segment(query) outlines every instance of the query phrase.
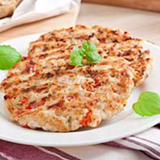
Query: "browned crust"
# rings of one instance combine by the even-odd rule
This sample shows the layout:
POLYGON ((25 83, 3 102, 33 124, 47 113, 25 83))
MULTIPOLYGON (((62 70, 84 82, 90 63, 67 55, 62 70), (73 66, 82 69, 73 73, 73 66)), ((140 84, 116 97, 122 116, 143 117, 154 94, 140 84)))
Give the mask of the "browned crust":
POLYGON ((8 110, 13 120, 18 122, 22 126, 33 128, 41 128, 48 131, 72 131, 85 126, 95 127, 99 125, 103 119, 109 119, 118 114, 125 106, 133 87, 142 83, 149 74, 151 67, 151 63, 152 59, 148 50, 143 50, 142 41, 131 36, 128 32, 124 32, 120 30, 111 29, 99 26, 95 26, 91 28, 82 25, 78 25, 74 29, 72 28, 58 30, 42 35, 38 40, 31 42, 29 50, 28 56, 24 58, 9 71, 8 76, 2 83, 0 88, 5 94, 5 102, 7 105, 8 110), (84 66, 78 67, 69 66, 69 59, 73 46, 81 47, 83 40, 90 40, 94 42, 97 47, 98 52, 102 58, 99 64, 89 64, 84 58, 84 66))
POLYGON ((51 54, 47 59, 41 59, 40 56, 31 60, 32 59, 26 59, 18 63, 14 68, 10 70, 7 78, 1 83, 1 88, 5 93, 5 102, 12 119, 18 122, 23 126, 28 126, 31 128, 42 128, 49 131, 72 131, 84 126, 97 127, 103 119, 109 119, 120 112, 125 106, 128 98, 133 87, 133 70, 128 65, 127 61, 121 58, 115 57, 108 57, 108 59, 102 59, 100 63, 92 66, 85 61, 85 65, 82 67, 70 67, 67 54, 71 54, 68 52, 63 55, 59 54, 57 55, 61 56, 56 59, 51 58, 55 54, 51 54))
POLYGON ((135 38, 127 32, 119 29, 113 29, 100 26, 97 25, 92 27, 88 27, 83 25, 78 25, 74 28, 70 28, 58 30, 54 30, 54 31, 43 35, 37 40, 30 43, 29 51, 28 56, 33 58, 34 57, 41 54, 46 55, 52 52, 61 50, 63 51, 68 50, 72 50, 72 49, 74 45, 81 46, 82 42, 85 40, 89 40, 93 41, 96 45, 100 54, 105 53, 104 57, 111 56, 116 56, 125 58, 130 64, 129 64, 135 71, 134 81, 135 85, 136 86, 140 84, 148 77, 152 67, 152 59, 150 55, 149 51, 145 51, 142 46, 143 42, 143 41, 137 38, 135 38))

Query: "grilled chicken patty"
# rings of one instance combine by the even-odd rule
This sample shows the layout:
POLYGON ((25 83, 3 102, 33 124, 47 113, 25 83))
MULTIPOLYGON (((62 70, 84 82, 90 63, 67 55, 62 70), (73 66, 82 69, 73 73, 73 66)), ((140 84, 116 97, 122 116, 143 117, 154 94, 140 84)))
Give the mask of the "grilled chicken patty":
POLYGON ((1 84, 1 88, 5 94, 4 98, 9 112, 13 120, 18 122, 21 126, 35 129, 40 128, 47 131, 58 131, 60 132, 73 131, 85 126, 95 127, 99 125, 103 119, 109 119, 120 112, 124 107, 134 85, 133 80, 133 70, 125 59, 117 57, 112 57, 104 58, 97 64, 90 64, 84 60, 84 66, 78 67, 69 66, 69 61, 70 51, 57 51, 51 53, 46 56, 38 55, 34 59, 25 58, 9 71, 8 76, 1 84))
POLYGON ((28 56, 24 58, 10 70, 6 79, 2 83, 0 88, 5 94, 4 99, 12 119, 18 122, 21 126, 35 129, 38 128, 48 131, 55 131, 62 132, 73 131, 85 126, 94 127, 99 125, 102 120, 111 118, 123 110, 134 86, 136 86, 143 82, 148 75, 151 69, 151 58, 148 50, 143 50, 142 41, 131 36, 128 32, 95 26, 90 28, 85 26, 78 25, 74 29, 72 28, 57 30, 43 35, 37 40, 30 44, 28 56), (89 64, 84 57, 84 65, 76 67, 69 65, 69 57, 74 46, 81 47, 84 40, 90 40, 95 44, 102 60, 96 64, 89 64))
POLYGON ((113 56, 122 57, 126 59, 129 63, 129 64, 134 70, 134 78, 133 78, 135 86, 136 86, 142 83, 149 74, 151 70, 152 66, 151 64, 152 60, 148 50, 143 50, 142 45, 142 41, 139 39, 132 37, 128 32, 124 32, 120 30, 112 29, 99 26, 88 27, 81 25, 77 25, 74 29, 72 28, 63 29, 54 31, 43 35, 37 40, 31 43, 29 48, 29 52, 28 56, 33 58, 39 55, 46 56, 51 53, 57 51, 61 51, 65 52, 65 50, 72 50, 73 46, 81 46, 83 41, 86 40, 90 40, 94 42, 94 43, 97 47, 99 54, 105 58, 109 56, 113 56))

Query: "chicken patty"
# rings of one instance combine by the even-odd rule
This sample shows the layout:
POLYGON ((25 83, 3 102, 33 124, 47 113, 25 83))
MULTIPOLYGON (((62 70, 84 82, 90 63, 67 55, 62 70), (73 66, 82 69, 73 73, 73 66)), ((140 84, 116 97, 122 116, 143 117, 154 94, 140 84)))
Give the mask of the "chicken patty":
POLYGON ((148 76, 151 70, 152 66, 152 59, 150 55, 149 50, 144 50, 142 46, 143 41, 132 36, 127 32, 122 31, 118 29, 116 29, 106 28, 101 26, 97 26, 89 27, 81 25, 78 25, 74 28, 69 28, 65 29, 55 30, 52 32, 47 33, 43 35, 37 40, 30 43, 29 52, 28 56, 33 58, 39 55, 43 55, 45 56, 53 52, 62 50, 63 51, 68 50, 72 50, 73 46, 81 46, 83 41, 85 40, 89 40, 93 41, 101 55, 103 51, 104 56, 102 57, 106 58, 109 56, 113 56, 122 57, 126 59, 129 63, 129 64, 134 70, 134 82, 135 86, 137 86, 143 82, 148 76))
POLYGON ((55 51, 45 56, 39 55, 32 59, 30 58, 23 58, 21 62, 17 63, 8 73, 7 78, 1 83, 1 89, 5 94, 4 98, 9 112, 13 120, 17 122, 22 126, 34 129, 42 129, 48 131, 64 132, 77 130, 82 127, 96 127, 100 124, 102 120, 109 119, 116 115, 123 110, 134 86, 133 78, 134 76, 134 70, 130 67, 125 59, 118 57, 113 57, 103 58, 98 64, 90 64, 84 59, 84 66, 75 67, 69 65, 69 61, 70 51, 55 51))

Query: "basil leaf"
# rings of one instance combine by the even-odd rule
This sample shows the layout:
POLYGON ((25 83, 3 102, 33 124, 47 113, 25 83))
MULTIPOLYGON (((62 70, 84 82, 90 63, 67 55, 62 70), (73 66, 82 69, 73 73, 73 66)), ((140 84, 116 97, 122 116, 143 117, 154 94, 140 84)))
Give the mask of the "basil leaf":
POLYGON ((85 53, 89 52, 93 52, 97 51, 97 49, 93 42, 91 41, 85 41, 82 43, 82 47, 85 53))
POLYGON ((92 63, 96 63, 100 62, 101 58, 99 54, 96 53, 98 52, 89 52, 86 54, 86 58, 88 62, 92 63))
POLYGON ((160 114, 160 98, 158 94, 153 92, 145 91, 147 92, 142 92, 139 97, 138 100, 138 102, 133 104, 132 108, 133 108, 134 111, 138 114, 142 116, 150 116, 158 114, 160 114))
POLYGON ((92 41, 86 41, 84 42, 83 42, 82 46, 82 50, 84 53, 88 62, 93 63, 97 63, 101 60, 101 56, 99 55, 96 47, 92 41))
POLYGON ((8 45, 2 45, 4 46, 0 46, 0 69, 5 70, 12 68, 16 63, 20 61, 22 57, 19 52, 18 53, 15 49, 8 45))
POLYGON ((85 53, 81 47, 79 50, 79 54, 83 57, 85 53))
POLYGON ((70 65, 77 66, 82 66, 83 64, 83 56, 85 55, 88 62, 92 63, 96 63, 100 61, 101 60, 101 56, 98 54, 97 49, 93 42, 89 41, 86 41, 82 43, 82 47, 80 48, 74 47, 71 53, 70 58, 70 65))
POLYGON ((70 58, 70 65, 77 66, 82 66, 83 64, 83 56, 81 54, 81 50, 80 52, 79 48, 74 46, 74 47, 71 53, 70 58))

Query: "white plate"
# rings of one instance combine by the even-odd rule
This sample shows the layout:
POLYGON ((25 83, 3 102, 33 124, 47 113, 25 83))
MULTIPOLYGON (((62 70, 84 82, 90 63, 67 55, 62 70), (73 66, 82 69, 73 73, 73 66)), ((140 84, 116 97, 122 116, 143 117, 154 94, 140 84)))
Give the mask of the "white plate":
MULTIPOLYGON (((109 121, 105 121, 97 128, 89 128, 81 130, 75 132, 65 133, 54 133, 35 130, 25 129, 21 127, 15 123, 11 122, 5 112, 4 107, 3 98, 3 94, 0 94, 0 139, 18 143, 34 145, 49 146, 78 146, 96 144, 109 141, 114 140, 128 136, 134 134, 141 132, 151 127, 160 122, 160 115, 149 117, 141 117, 135 114, 134 113, 131 108, 132 104, 137 101, 138 95, 143 91, 152 91, 156 92, 160 94, 160 84, 159 86, 160 78, 160 74, 159 70, 160 64, 160 48, 152 44, 145 42, 143 47, 150 49, 151 53, 154 58, 154 67, 152 72, 149 78, 140 86, 134 89, 132 94, 124 111, 117 116, 113 119, 109 121)), ((37 39, 39 35, 32 35, 30 36, 22 37, 5 42, 4 44, 8 44, 16 48, 21 54, 26 55, 28 46, 30 41, 37 39)), ((0 70, 0 81, 5 78, 6 72, 0 70)))

